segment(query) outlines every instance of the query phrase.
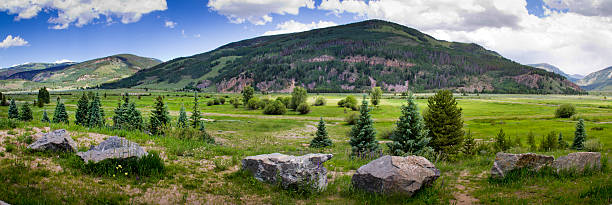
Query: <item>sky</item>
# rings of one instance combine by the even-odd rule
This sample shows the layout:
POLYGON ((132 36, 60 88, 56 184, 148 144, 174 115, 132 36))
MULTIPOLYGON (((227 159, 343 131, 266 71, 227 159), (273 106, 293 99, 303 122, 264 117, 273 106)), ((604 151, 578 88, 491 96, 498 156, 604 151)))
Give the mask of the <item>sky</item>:
POLYGON ((550 63, 570 74, 586 74, 612 66, 612 0, 207 0, 0 0, 0 67, 7 67, 28 62, 38 62, 83 61, 123 53, 155 58, 165 61, 209 51, 228 43, 259 36, 295 32, 373 19, 382 19, 417 29, 441 40, 476 43, 499 53, 505 57, 523 64, 540 63, 550 63))

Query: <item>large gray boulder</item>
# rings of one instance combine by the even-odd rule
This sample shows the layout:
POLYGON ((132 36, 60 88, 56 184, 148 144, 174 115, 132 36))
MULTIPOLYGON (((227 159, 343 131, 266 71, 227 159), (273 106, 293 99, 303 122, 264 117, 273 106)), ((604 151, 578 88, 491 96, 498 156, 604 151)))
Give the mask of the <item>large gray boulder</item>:
POLYGON ((568 171, 572 171, 583 172, 586 168, 593 169, 597 170, 601 168, 601 154, 597 152, 579 152, 575 153, 571 153, 566 156, 562 156, 558 158, 553 162, 553 166, 558 172, 563 170, 568 171))
POLYGON ((285 188, 292 186, 300 186, 305 184, 309 184, 314 188, 321 190, 327 186, 327 170, 322 164, 332 158, 333 154, 309 154, 301 156, 293 156, 276 153, 253 156, 248 156, 242 160, 242 168, 251 172, 255 178, 261 181, 275 184, 279 182, 285 188))
POLYGON ((411 156, 403 157, 387 155, 379 158, 359 168, 352 178, 352 183, 354 187, 370 192, 385 193, 397 193, 404 194, 411 196, 417 191, 424 187, 432 184, 440 175, 440 171, 430 162, 426 158, 418 156, 411 156))
POLYGON ((124 138, 115 136, 111 136, 97 146, 92 146, 88 151, 84 152, 78 152, 77 155, 81 157, 85 162, 91 161, 95 163, 107 159, 123 159, 133 157, 142 157, 148 154, 136 143, 129 141, 124 138))
POLYGON ((554 160, 554 156, 540 155, 532 153, 518 154, 503 153, 501 152, 496 154, 495 162, 491 170, 491 176, 495 178, 501 177, 502 179, 509 172, 517 169, 526 168, 533 171, 539 171, 542 167, 551 166, 554 160))
POLYGON ((27 146, 28 149, 39 151, 55 151, 72 152, 76 152, 76 148, 77 146, 73 139, 69 136, 68 132, 64 129, 58 129, 45 134, 33 143, 27 146))

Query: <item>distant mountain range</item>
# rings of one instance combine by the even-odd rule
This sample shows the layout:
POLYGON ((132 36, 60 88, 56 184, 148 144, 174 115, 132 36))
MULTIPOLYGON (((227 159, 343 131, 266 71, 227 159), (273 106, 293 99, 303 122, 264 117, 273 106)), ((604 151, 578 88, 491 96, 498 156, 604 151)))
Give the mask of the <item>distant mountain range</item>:
POLYGON ((586 76, 582 79, 577 82, 577 84, 588 90, 601 91, 612 91, 612 67, 609 67, 602 70, 595 72, 592 73, 586 76))
POLYGON ((575 83, 576 82, 581 79, 585 77, 584 76, 576 74, 571 75, 564 72, 560 69, 557 67, 547 63, 542 63, 538 64, 528 64, 528 65, 533 67, 538 68, 551 72, 559 74, 565 77, 569 80, 575 83))
POLYGON ((16 73, 22 72, 26 71, 41 70, 53 67, 69 66, 75 64, 74 62, 65 62, 61 63, 26 63, 18 65, 13 66, 8 68, 0 68, 0 80, 3 80, 16 73))
POLYGON ((102 88, 129 88, 196 89, 221 92, 240 92, 245 85, 251 85, 262 91, 289 91, 296 86, 302 86, 313 92, 362 92, 378 85, 388 92, 419 91, 430 91, 438 89, 450 89, 458 91, 504 93, 580 93, 582 89, 561 75, 519 64, 505 58, 493 51, 487 50, 479 45, 438 40, 417 30, 393 23, 379 20, 369 20, 361 22, 296 33, 260 37, 231 43, 211 51, 187 57, 177 58, 147 69, 141 70, 132 76, 113 82, 101 85, 102 88))

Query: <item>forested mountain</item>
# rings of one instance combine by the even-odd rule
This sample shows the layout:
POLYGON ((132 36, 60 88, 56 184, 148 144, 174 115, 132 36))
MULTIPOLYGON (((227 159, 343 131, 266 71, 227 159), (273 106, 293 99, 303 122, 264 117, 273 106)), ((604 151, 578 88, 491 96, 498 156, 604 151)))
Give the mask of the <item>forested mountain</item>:
POLYGON ((260 37, 228 44, 212 51, 188 57, 178 58, 138 72, 132 76, 115 82, 102 85, 101 88, 123 88, 127 87, 179 89, 184 88, 198 88, 211 91, 228 92, 239 92, 246 85, 250 84, 261 91, 289 91, 295 86, 302 86, 313 92, 361 92, 373 86, 379 86, 388 92, 417 91, 426 91, 444 88, 472 92, 519 93, 572 93, 583 92, 580 88, 560 75, 516 63, 504 58, 495 52, 487 50, 476 44, 450 42, 438 40, 417 30, 393 23, 377 20, 370 20, 362 22, 296 33, 260 37))
POLYGON ((612 91, 612 67, 609 67, 602 70, 595 72, 592 73, 584 77, 584 78, 577 82, 577 84, 584 88, 588 90, 603 91, 612 91))
POLYGON ((0 69, 0 80, 3 80, 16 73, 18 73, 26 71, 41 70, 54 67, 64 67, 69 66, 75 64, 74 62, 66 62, 62 63, 27 63, 19 65, 16 65, 8 68, 4 68, 0 69))
POLYGON ((572 82, 576 82, 585 76, 575 75, 570 75, 566 73, 557 67, 549 64, 547 63, 541 63, 539 64, 528 64, 528 65, 533 67, 542 69, 547 71, 550 72, 556 73, 560 75, 565 77, 572 82))

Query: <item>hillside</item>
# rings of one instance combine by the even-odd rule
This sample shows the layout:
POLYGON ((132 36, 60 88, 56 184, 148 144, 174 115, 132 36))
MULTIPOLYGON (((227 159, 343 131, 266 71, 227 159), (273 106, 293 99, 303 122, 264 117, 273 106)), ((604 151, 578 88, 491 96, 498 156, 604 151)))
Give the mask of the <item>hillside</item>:
POLYGON ((495 52, 487 50, 478 45, 437 40, 414 29, 388 22, 377 20, 368 21, 296 33, 260 37, 228 44, 212 51, 188 57, 178 58, 141 71, 130 77, 115 82, 102 85, 101 88, 123 88, 127 87, 146 88, 177 89, 198 87, 205 90, 223 92, 239 92, 245 85, 250 84, 262 91, 289 91, 295 86, 304 86, 312 92, 360 92, 373 86, 380 86, 387 91, 400 92, 408 90, 425 91, 443 88, 470 91, 504 93, 571 93, 582 92, 579 87, 559 75, 516 63, 504 58, 495 52))
POLYGON ((56 89, 71 89, 83 87, 92 87, 97 86, 103 83, 114 81, 130 76, 140 70, 154 66, 161 62, 155 59, 136 56, 129 54, 120 54, 91 60, 68 66, 59 66, 36 70, 32 70, 15 73, 6 78, 6 82, 2 82, 7 90, 17 90, 19 85, 31 85, 27 87, 44 86, 56 89))
POLYGON ((602 91, 612 91, 612 67, 609 67, 602 70, 595 72, 592 73, 584 77, 584 78, 577 82, 577 84, 587 90, 602 91))
POLYGON ((574 83, 584 77, 584 76, 579 75, 575 74, 574 75, 570 75, 566 73, 557 67, 549 64, 547 63, 541 63, 539 64, 528 64, 528 66, 532 66, 533 67, 538 68, 561 75, 562 76, 574 83))
POLYGON ((0 80, 3 80, 16 73, 18 73, 26 71, 41 70, 54 67, 69 66, 74 64, 76 63, 70 62, 66 62, 64 63, 27 63, 10 67, 8 68, 4 68, 0 69, 0 80))

